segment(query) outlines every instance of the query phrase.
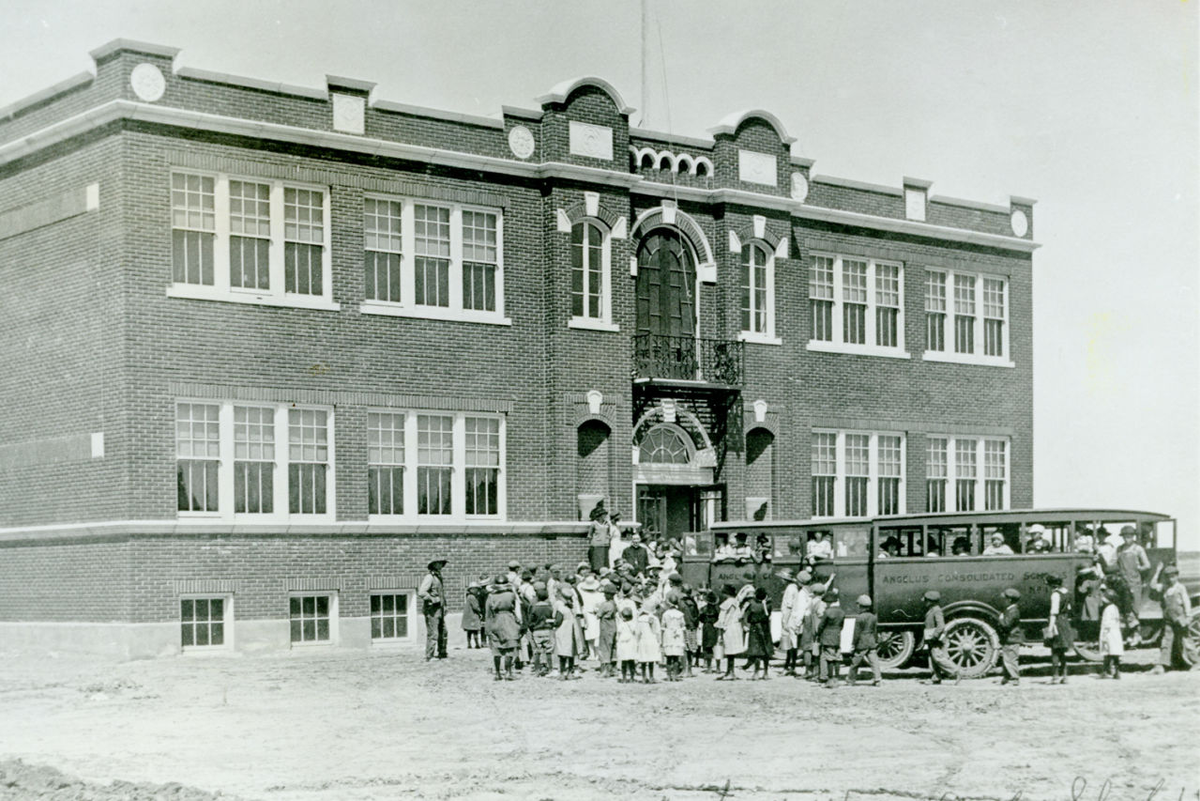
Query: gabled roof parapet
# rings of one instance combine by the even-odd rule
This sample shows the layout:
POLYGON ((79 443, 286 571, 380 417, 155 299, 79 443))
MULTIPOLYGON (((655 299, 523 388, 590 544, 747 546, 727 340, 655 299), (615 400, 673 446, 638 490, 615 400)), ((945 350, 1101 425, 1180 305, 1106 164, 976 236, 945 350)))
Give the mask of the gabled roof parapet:
POLYGON ((335 89, 358 94, 369 95, 377 84, 374 82, 326 74, 326 82, 328 90, 332 92, 335 89))
POLYGON ((580 77, 575 79, 562 82, 554 86, 550 92, 535 99, 542 106, 552 103, 564 103, 571 94, 581 87, 589 85, 597 87, 608 94, 616 106, 619 113, 626 116, 631 114, 636 110, 627 104, 613 85, 604 79, 593 77, 580 77))
POLYGON ((512 117, 531 120, 532 121, 540 121, 544 116, 543 110, 533 110, 507 105, 502 105, 501 108, 502 115, 506 117, 512 117))
POLYGON ((788 135, 781 121, 772 113, 759 109, 749 109, 743 111, 732 113, 721 120, 719 124, 709 130, 714 136, 724 134, 733 135, 740 126, 749 118, 756 117, 763 119, 773 127, 784 145, 791 145, 797 139, 788 135))
POLYGON ((1037 200, 1035 199, 1012 195, 1010 195, 1010 205, 1023 205, 1032 206, 1036 204, 1037 200))
POLYGON ((172 47, 123 38, 117 38, 89 52, 94 61, 98 62, 120 51, 124 50, 171 59, 173 60, 180 52, 179 48, 172 47))
POLYGON ((790 162, 792 165, 811 170, 815 163, 815 159, 796 156, 792 156, 790 162))

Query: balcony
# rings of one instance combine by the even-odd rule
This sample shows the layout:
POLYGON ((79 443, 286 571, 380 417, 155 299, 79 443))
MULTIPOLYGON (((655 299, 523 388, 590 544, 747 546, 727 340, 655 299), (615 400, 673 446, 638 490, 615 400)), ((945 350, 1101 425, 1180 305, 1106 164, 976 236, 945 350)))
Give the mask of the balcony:
POLYGON ((689 336, 670 336, 651 334, 640 334, 633 337, 633 353, 632 378, 634 382, 686 382, 740 389, 743 383, 744 343, 734 340, 697 338, 689 336))

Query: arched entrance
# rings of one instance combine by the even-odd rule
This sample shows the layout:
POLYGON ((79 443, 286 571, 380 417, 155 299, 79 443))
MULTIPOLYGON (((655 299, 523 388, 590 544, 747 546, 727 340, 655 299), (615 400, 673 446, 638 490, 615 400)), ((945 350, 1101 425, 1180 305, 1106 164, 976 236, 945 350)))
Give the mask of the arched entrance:
POLYGON ((634 468, 635 514, 648 540, 678 537, 686 532, 702 530, 714 521, 725 519, 724 486, 714 484, 715 452, 704 428, 693 414, 668 402, 647 412, 634 429, 634 468))

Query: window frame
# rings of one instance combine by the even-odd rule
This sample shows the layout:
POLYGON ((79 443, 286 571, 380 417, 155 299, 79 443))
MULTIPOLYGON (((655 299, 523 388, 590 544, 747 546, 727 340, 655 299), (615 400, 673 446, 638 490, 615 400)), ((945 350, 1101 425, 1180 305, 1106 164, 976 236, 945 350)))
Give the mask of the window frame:
POLYGON ((287 621, 289 632, 289 647, 295 649, 322 648, 335 647, 340 644, 339 607, 339 590, 290 590, 287 595, 288 609, 287 621), (297 598, 303 599, 307 597, 329 597, 329 636, 327 640, 292 641, 290 629, 292 620, 290 609, 292 599, 297 598))
POLYGON ((922 357, 923 361, 991 366, 1012 368, 1016 366, 1012 358, 1011 345, 1011 280, 1009 276, 984 271, 962 270, 933 266, 925 266, 926 282, 930 273, 941 274, 944 278, 944 288, 941 337, 943 349, 939 351, 929 349, 930 312, 926 311, 925 338, 922 357), (974 279, 974 308, 972 328, 973 343, 971 353, 960 353, 956 351, 956 326, 957 308, 955 295, 956 277, 968 276, 974 279), (986 316, 984 293, 987 281, 1000 281, 1003 304, 1003 316, 998 318, 986 316), (999 356, 986 355, 986 323, 988 319, 1001 321, 1001 341, 1003 354, 999 356))
MULTIPOLYGON (((936 478, 945 482, 944 511, 950 513, 958 513, 958 465, 956 443, 961 440, 974 442, 975 448, 975 476, 973 480, 973 511, 985 511, 987 503, 987 481, 986 450, 988 442, 1004 441, 1003 482, 1003 506, 999 509, 986 511, 1002 511, 1011 509, 1012 469, 1012 438, 1007 435, 963 435, 936 433, 926 434, 927 441, 926 453, 929 449, 929 441, 944 440, 946 454, 945 475, 936 478)), ((927 464, 925 473, 927 483, 931 478, 927 464)), ((925 495, 928 499, 928 488, 925 495)))
POLYGON ((742 244, 742 248, 738 256, 738 313, 739 333, 738 337, 740 341, 761 344, 779 345, 783 342, 776 334, 776 251, 761 239, 753 239, 742 244), (750 316, 752 328, 748 330, 742 327, 741 322, 743 293, 747 290, 741 282, 741 272, 748 254, 750 258, 750 316), (765 277, 765 309, 758 309, 754 301, 756 290, 754 286, 755 273, 761 270, 765 277), (753 322, 755 314, 765 310, 765 324, 763 331, 753 330, 753 322), (753 256, 756 250, 763 255, 764 262, 761 266, 753 264, 753 256))
POLYGON ((418 634, 417 617, 418 619, 416 590, 411 588, 404 589, 396 588, 370 588, 368 592, 368 629, 369 641, 372 647, 391 647, 413 643, 417 640, 418 634), (403 637, 375 637, 372 630, 375 617, 372 607, 372 602, 375 596, 401 596, 405 598, 406 604, 406 614, 408 633, 403 637))
POLYGON ((179 634, 180 638, 179 645, 181 653, 191 656, 198 656, 227 653, 235 649, 234 642, 234 615, 233 608, 234 598, 232 593, 215 592, 217 593, 181 593, 176 596, 179 614, 178 620, 180 627, 179 634), (182 641, 182 603, 186 600, 221 600, 223 604, 222 629, 224 642, 220 645, 184 645, 182 641))
MULTIPOLYGON (((399 514, 367 514, 368 522, 396 523, 405 522, 468 524, 474 522, 492 523, 507 520, 507 415, 500 413, 409 408, 369 407, 367 414, 404 415, 404 450, 402 504, 403 512, 399 514), (419 417, 426 415, 452 418, 451 513, 447 515, 433 514, 420 514, 418 510, 418 478, 420 442, 418 433, 419 417), (498 421, 499 453, 497 484, 497 514, 466 514, 466 418, 484 418, 498 421)), ((379 466, 370 462, 368 453, 368 463, 364 478, 369 481, 369 471, 372 466, 379 466)))
MULTIPOLYGON (((172 401, 175 419, 178 420, 178 404, 218 405, 218 491, 217 512, 176 510, 176 518, 180 523, 221 521, 232 523, 326 523, 336 521, 336 409, 331 406, 255 401, 234 401, 180 397, 172 401), (235 448, 235 407, 269 409, 273 411, 272 423, 274 458, 270 460, 239 460, 268 462, 273 465, 272 513, 235 512, 235 464, 238 460, 235 448), (313 410, 326 412, 327 443, 325 513, 290 513, 289 478, 289 414, 291 410, 313 410)), ((172 438, 172 450, 178 463, 177 436, 172 438)))
MULTIPOLYGON (((584 217, 572 222, 568 237, 569 263, 573 274, 574 268, 574 231, 577 226, 590 225, 601 233, 601 278, 600 317, 594 317, 587 314, 586 289, 584 295, 584 315, 574 315, 574 290, 569 291, 571 313, 567 323, 568 328, 614 332, 619 331, 619 326, 613 322, 612 314, 612 229, 600 219, 595 217, 584 217)), ((587 271, 585 266, 584 277, 586 283, 587 271)), ((584 247, 585 257, 588 249, 584 247)))
POLYGON ((512 321, 505 313, 504 209, 500 208, 420 197, 368 192, 363 194, 359 209, 363 230, 361 249, 364 258, 368 252, 391 252, 366 248, 366 200, 400 204, 400 301, 367 298, 364 271, 359 272, 363 290, 359 311, 363 314, 504 325, 512 325, 512 321), (415 211, 417 205, 449 210, 448 306, 437 306, 417 303, 416 290, 415 261, 417 257, 415 211), (463 212, 493 215, 496 223, 496 250, 494 298, 495 310, 477 310, 464 307, 464 239, 463 212))
POLYGON ((906 265, 903 261, 853 254, 842 254, 826 251, 812 251, 807 268, 810 274, 809 291, 809 314, 813 315, 814 301, 832 303, 831 328, 832 339, 828 340, 814 339, 814 324, 810 323, 806 349, 812 351, 908 359, 912 356, 906 349, 906 265), (845 261, 866 263, 866 301, 861 304, 864 308, 863 343, 846 342, 845 330, 846 298, 845 261), (878 303, 879 265, 895 268, 897 272, 898 306, 885 306, 896 309, 896 344, 892 346, 878 345, 879 335, 877 330, 879 309, 886 308, 878 303), (812 276, 817 258, 832 259, 833 298, 814 298, 812 276))
MULTIPOLYGON (((174 176, 193 176, 214 180, 213 284, 198 284, 174 281, 174 252, 166 291, 167 297, 225 301, 261 305, 336 311, 341 306, 333 300, 331 186, 236 173, 173 168, 169 171, 168 186, 173 188, 174 176), (268 240, 268 289, 233 286, 230 247, 233 236, 244 237, 232 232, 230 181, 268 186, 269 236, 264 238, 268 240), (287 189, 322 193, 322 235, 321 246, 322 291, 318 293, 295 293, 286 291, 285 272, 286 243, 284 196, 287 189)), ((188 226, 176 227, 173 220, 174 204, 170 201, 168 227, 173 239, 175 230, 201 230, 188 226)))
POLYGON ((837 429, 825 427, 814 427, 811 432, 815 443, 817 435, 835 435, 835 469, 833 485, 833 497, 834 507, 832 515, 816 515, 815 505, 810 505, 813 518, 828 519, 847 517, 847 486, 849 478, 861 478, 861 475, 850 476, 847 472, 847 457, 846 444, 847 436, 868 436, 868 466, 866 489, 866 509, 864 514, 852 516, 872 517, 879 516, 879 490, 881 478, 898 478, 898 510, 891 514, 906 514, 907 496, 907 438, 905 432, 892 430, 837 429), (899 438, 900 449, 900 476, 884 476, 880 474, 879 437, 899 438))

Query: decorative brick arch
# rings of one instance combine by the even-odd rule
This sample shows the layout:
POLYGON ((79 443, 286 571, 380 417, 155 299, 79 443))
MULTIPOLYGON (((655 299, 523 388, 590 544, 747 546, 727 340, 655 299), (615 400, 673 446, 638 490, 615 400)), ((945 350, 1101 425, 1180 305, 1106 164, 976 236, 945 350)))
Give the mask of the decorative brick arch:
POLYGON ((761 119, 772 127, 784 145, 790 145, 796 141, 795 137, 789 136, 781 122, 774 114, 760 109, 751 109, 730 114, 721 120, 719 124, 709 131, 715 136, 723 134, 736 135, 743 124, 752 119, 761 119))
POLYGON ((620 218, 617 214, 606 208, 601 204, 594 216, 588 214, 585 203, 581 202, 569 206, 564 212, 571 225, 573 225, 586 219, 595 219, 604 223, 610 230, 616 227, 620 218))
POLYGON ((676 228, 691 245, 697 256, 699 263, 696 269, 711 268, 715 263, 714 255, 710 244, 701 227, 690 215, 674 207, 659 206, 644 211, 637 219, 631 229, 631 236, 635 241, 657 227, 666 226, 676 228), (669 223, 667 219, 674 219, 669 223))

